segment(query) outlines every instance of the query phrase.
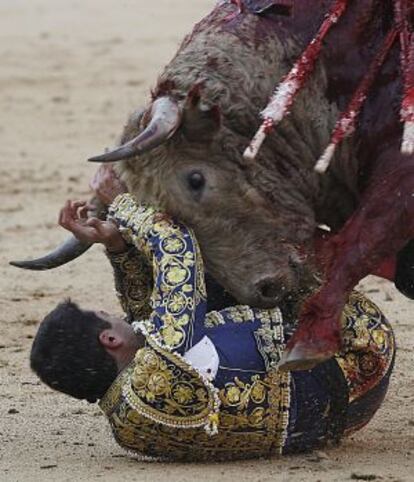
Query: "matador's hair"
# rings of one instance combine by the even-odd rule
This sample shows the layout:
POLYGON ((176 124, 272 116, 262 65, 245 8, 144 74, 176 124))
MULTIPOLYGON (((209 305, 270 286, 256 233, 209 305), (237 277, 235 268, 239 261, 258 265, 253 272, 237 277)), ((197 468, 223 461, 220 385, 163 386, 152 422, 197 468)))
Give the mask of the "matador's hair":
POLYGON ((59 305, 45 317, 41 324, 32 346, 30 358, 31 368, 45 384, 54 389, 79 399, 85 399, 93 403, 103 396, 117 376, 118 370, 115 360, 109 355, 99 341, 99 336, 102 331, 111 328, 110 323, 100 318, 93 311, 83 311, 73 302, 67 300, 59 305))

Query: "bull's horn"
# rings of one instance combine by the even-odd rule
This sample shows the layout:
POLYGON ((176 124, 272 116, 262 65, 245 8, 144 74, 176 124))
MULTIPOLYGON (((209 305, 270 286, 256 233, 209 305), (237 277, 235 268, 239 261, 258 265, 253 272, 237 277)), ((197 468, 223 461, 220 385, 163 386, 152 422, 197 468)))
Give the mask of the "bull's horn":
POLYGON ((45 256, 37 259, 24 261, 11 261, 10 265, 27 270, 40 271, 53 269, 63 265, 75 259, 80 256, 90 248, 91 244, 82 243, 73 236, 69 237, 69 238, 53 251, 45 256))
MULTIPOLYGON (((92 245, 88 243, 83 243, 73 236, 69 236, 63 243, 50 253, 38 259, 22 261, 10 261, 11 265, 19 268, 36 271, 41 271, 53 269, 61 266, 77 258, 87 251, 92 245)), ((88 203, 95 208, 88 215, 96 217, 100 219, 106 219, 107 210, 105 206, 95 197, 88 203)))
POLYGON ((147 127, 135 138, 123 145, 110 152, 89 159, 90 162, 99 162, 103 163, 114 162, 124 160, 149 151, 160 145, 173 136, 181 124, 182 114, 182 110, 177 103, 169 97, 161 97, 154 101, 151 110, 151 119, 147 127))

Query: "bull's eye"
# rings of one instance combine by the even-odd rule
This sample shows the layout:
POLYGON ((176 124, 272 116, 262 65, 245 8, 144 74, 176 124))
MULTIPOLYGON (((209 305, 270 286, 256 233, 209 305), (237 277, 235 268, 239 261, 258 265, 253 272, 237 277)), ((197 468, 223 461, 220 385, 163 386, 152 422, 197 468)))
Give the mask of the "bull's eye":
POLYGON ((195 172, 190 173, 187 178, 188 184, 191 190, 198 192, 202 190, 206 183, 204 175, 198 171, 193 171, 195 172))

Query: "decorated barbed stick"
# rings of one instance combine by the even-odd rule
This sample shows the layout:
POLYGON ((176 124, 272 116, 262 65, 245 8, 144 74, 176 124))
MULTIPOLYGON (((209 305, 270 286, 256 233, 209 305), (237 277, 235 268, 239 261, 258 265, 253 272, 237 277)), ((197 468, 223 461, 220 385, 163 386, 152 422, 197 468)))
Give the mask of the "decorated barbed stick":
POLYGON ((404 99, 402 105, 401 115, 404 123, 404 129, 402 145, 401 149, 403 154, 414 154, 414 52, 414 34, 411 34, 411 39, 409 45, 410 54, 406 69, 408 72, 406 77, 405 86, 404 99))
POLYGON ((344 13, 350 0, 336 0, 330 10, 322 24, 316 36, 307 47, 292 69, 278 86, 268 106, 262 111, 261 116, 264 120, 261 126, 244 153, 244 158, 251 161, 255 159, 266 137, 273 127, 280 123, 288 112, 296 97, 309 78, 313 71, 317 60, 322 49, 323 41, 333 25, 335 25, 344 13))
POLYGON ((325 173, 329 166, 335 153, 337 146, 344 140, 355 132, 357 120, 371 88, 379 73, 398 35, 398 29, 394 27, 387 35, 380 50, 376 55, 369 67, 368 71, 364 76, 346 109, 342 114, 336 125, 331 138, 331 142, 315 166, 315 171, 319 173, 325 173))
POLYGON ((398 26, 400 30, 401 58, 401 69, 403 78, 404 90, 401 112, 401 120, 404 124, 403 138, 402 143, 401 150, 403 154, 414 154, 414 34, 411 30, 409 20, 410 8, 414 9, 414 2, 411 0, 395 0, 395 15, 398 26), (410 2, 410 7, 408 5, 410 2))

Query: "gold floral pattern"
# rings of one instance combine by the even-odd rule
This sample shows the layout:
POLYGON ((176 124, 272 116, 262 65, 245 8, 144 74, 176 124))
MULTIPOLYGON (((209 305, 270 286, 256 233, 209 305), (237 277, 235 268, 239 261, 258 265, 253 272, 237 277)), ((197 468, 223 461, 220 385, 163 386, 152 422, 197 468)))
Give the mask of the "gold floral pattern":
POLYGON ((197 242, 192 231, 181 225, 176 224, 170 219, 161 215, 157 210, 149 206, 137 205, 133 197, 127 193, 116 199, 109 212, 111 217, 116 221, 124 237, 144 253, 153 267, 153 290, 151 298, 152 313, 147 319, 142 321, 143 327, 148 335, 153 336, 159 344, 170 350, 180 350, 183 354, 189 342, 188 335, 194 322, 196 310, 205 310, 206 300, 206 290, 204 280, 204 267, 197 242))
POLYGON ((148 348, 135 358, 134 367, 129 368, 127 374, 117 380, 116 387, 107 393, 100 404, 109 419, 116 439, 121 446, 141 454, 177 460, 224 460, 267 456, 281 453, 286 439, 289 420, 290 394, 290 375, 273 370, 267 375, 255 375, 247 382, 236 379, 220 391, 221 408, 218 420, 219 432, 211 438, 202 427, 191 426, 191 418, 184 414, 189 410, 193 410, 195 405, 206 404, 209 396, 203 387, 196 387, 183 372, 179 373, 161 354, 170 357, 170 353, 164 351, 153 353, 152 348, 148 348), (164 414, 150 412, 146 394, 141 401, 131 400, 125 387, 130 383, 135 384, 137 379, 139 383, 133 389, 137 393, 146 385, 151 392, 150 402, 154 407, 163 396, 164 414), (148 387, 149 380, 153 374, 161 375, 158 379, 164 381, 158 386, 160 395, 155 397, 155 390, 148 387), (177 378, 171 379, 167 372, 172 369, 177 378), (184 423, 187 419, 188 425, 182 425, 176 421, 181 417, 184 423), (169 389, 165 390, 164 380, 170 380, 169 389), (137 370, 139 364, 143 363, 145 368, 137 370), (119 398, 114 397, 115 392, 119 398))
POLYGON ((342 315, 343 337, 343 349, 336 359, 340 366, 348 383, 351 402, 362 396, 377 385, 390 369, 395 355, 395 341, 391 326, 377 306, 360 293, 353 291, 342 315))
POLYGON ((210 415, 216 410, 215 392, 201 378, 199 374, 182 359, 173 353, 165 351, 149 340, 149 346, 139 350, 136 355, 133 367, 130 369, 128 378, 124 380, 123 395, 131 406, 139 413, 159 423, 174 427, 196 427, 208 424, 210 415))
POLYGON ((265 399, 266 391, 269 387, 266 387, 259 375, 253 375, 251 382, 253 383, 247 384, 242 382, 236 377, 233 383, 227 384, 225 388, 220 391, 220 399, 224 405, 229 407, 236 406, 240 409, 246 409, 250 401, 256 404, 262 404, 265 399))
POLYGON ((113 268, 116 292, 118 299, 129 321, 147 318, 151 313, 150 299, 153 285, 152 271, 145 257, 134 247, 124 253, 118 254, 107 254, 113 268))

